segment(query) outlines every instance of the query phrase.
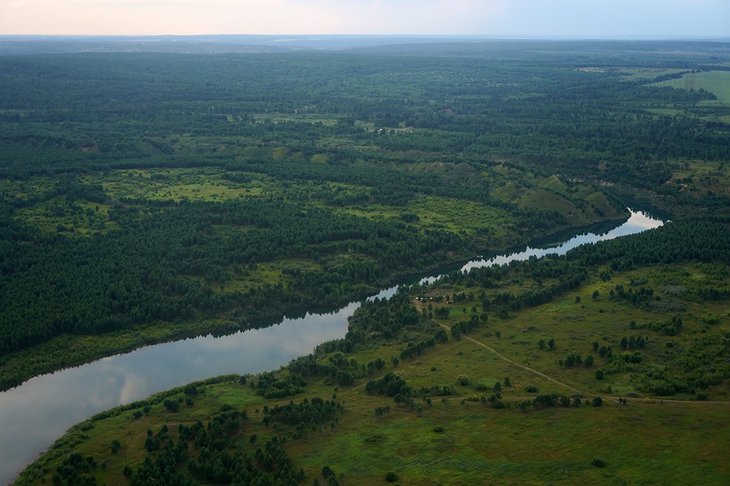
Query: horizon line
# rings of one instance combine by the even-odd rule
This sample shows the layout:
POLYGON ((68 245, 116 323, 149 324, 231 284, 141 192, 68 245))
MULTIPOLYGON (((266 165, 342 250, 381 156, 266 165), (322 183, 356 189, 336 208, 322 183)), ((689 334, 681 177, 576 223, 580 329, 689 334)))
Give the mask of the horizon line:
POLYGON ((338 37, 361 38, 369 37, 374 38, 424 38, 487 39, 546 40, 565 39, 576 40, 725 40, 730 41, 730 35, 695 35, 691 34, 679 35, 654 35, 650 34, 618 35, 562 34, 459 34, 455 33, 447 34, 412 34, 357 33, 353 34, 331 33, 286 34, 234 33, 178 34, 45 34, 41 33, 19 34, 0 34, 0 38, 6 39, 21 38, 37 38, 41 39, 64 38, 90 39, 99 38, 117 39, 132 38, 194 38, 217 37, 244 37, 275 38, 280 37, 303 38, 313 37, 326 38, 338 37))

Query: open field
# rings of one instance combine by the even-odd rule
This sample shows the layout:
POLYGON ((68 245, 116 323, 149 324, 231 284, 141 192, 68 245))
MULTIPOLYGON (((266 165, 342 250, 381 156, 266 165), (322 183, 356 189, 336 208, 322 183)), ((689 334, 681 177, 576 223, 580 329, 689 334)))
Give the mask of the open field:
POLYGON ((689 73, 678 79, 673 79, 656 83, 660 86, 667 86, 689 90, 705 90, 711 92, 720 100, 725 103, 730 103, 730 72, 724 71, 707 71, 709 72, 689 73))
MULTIPOLYGON (((400 484, 418 485, 494 483, 536 484, 540 483, 573 484, 586 481, 594 484, 686 482, 701 476, 706 484, 723 484, 730 473, 723 456, 730 444, 730 437, 724 424, 728 406, 673 403, 632 403, 623 406, 611 401, 598 408, 587 406, 577 408, 524 411, 498 410, 476 403, 453 399, 439 400, 417 413, 390 406, 392 411, 381 417, 375 417, 372 410, 385 404, 380 399, 344 391, 337 394, 347 409, 335 427, 307 433, 304 438, 287 440, 287 451, 295 465, 302 468, 309 483, 327 465, 336 472, 342 484, 383 484, 386 471, 397 472, 400 484), (605 468, 592 465, 593 459, 605 461, 605 468)), ((224 403, 246 411, 249 417, 238 447, 246 450, 249 435, 256 434, 261 442, 280 432, 260 424, 262 399, 238 384, 208 385, 191 408, 184 406, 176 413, 166 411, 162 404, 153 405, 148 415, 136 420, 131 416, 134 410, 97 422, 83 432, 84 440, 73 450, 102 462, 96 479, 107 484, 125 484, 119 478, 124 465, 140 463, 147 454, 143 447, 147 430, 159 431, 165 423, 173 430, 177 424, 208 420, 224 403), (115 439, 121 442, 121 451, 111 455, 108 448, 115 439)))
MULTIPOLYGON (((686 366, 686 362, 713 350, 723 342, 730 316, 726 300, 708 301, 698 297, 706 287, 728 290, 726 279, 728 268, 703 265, 644 269, 622 273, 606 282, 596 276, 608 269, 599 269, 594 278, 578 290, 557 298, 547 304, 518 312, 508 319, 490 319, 487 329, 474 336, 522 365, 538 369, 571 385, 586 393, 599 394, 610 390, 609 394, 643 396, 647 394, 645 373, 661 368, 669 376, 686 366), (617 353, 631 354, 632 350, 621 348, 621 339, 630 337, 644 336, 647 343, 640 351, 642 363, 613 370, 611 361, 597 354, 598 347, 610 347, 617 353), (651 288, 655 299, 647 305, 633 305, 610 296, 618 284, 637 293, 642 288, 651 288), (682 319, 682 332, 671 336, 648 329, 652 324, 669 320, 673 315, 682 319), (559 362, 574 353, 584 357, 591 355, 595 361, 590 367, 578 366, 572 369, 561 366, 559 362), (601 380, 595 379, 595 371, 602 368, 607 372, 601 380), (556 343, 553 350, 546 345, 551 338, 556 343), (725 325, 711 324, 717 321, 725 325)), ((448 320, 439 321, 448 326, 467 318, 475 307, 481 308, 480 301, 467 299, 458 303, 444 304, 416 304, 435 309, 442 307, 450 310, 448 320)), ((730 399, 730 387, 725 384, 710 388, 709 395, 721 400, 730 399)), ((539 288, 537 283, 523 282, 520 286, 501 289, 515 293, 532 287, 539 288)), ((463 292, 478 294, 481 289, 456 286, 450 290, 452 295, 463 292)))
POLYGON ((646 68, 629 68, 620 70, 624 79, 634 81, 650 81, 662 76, 675 75, 686 71, 682 69, 668 69, 660 68, 656 69, 646 68))
POLYGON ((726 195, 730 195, 730 167, 722 163, 715 163, 700 161, 691 161, 693 162, 679 163, 669 183, 679 187, 682 192, 686 192, 692 195, 697 196, 710 193, 726 195))

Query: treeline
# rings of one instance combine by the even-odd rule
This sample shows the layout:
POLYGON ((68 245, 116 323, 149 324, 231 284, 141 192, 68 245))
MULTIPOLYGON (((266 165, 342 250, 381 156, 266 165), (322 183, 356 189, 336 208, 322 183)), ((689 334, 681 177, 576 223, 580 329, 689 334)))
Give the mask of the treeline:
POLYGON ((652 265, 662 263, 670 264, 685 261, 720 262, 725 263, 730 262, 730 222, 711 219, 701 220, 681 220, 670 222, 657 229, 630 236, 579 247, 569 252, 566 257, 568 261, 580 263, 584 265, 592 265, 609 262, 613 270, 626 270, 642 265, 652 265))
MULTIPOLYGON (((476 268, 467 273, 453 272, 446 275, 442 281, 436 284, 453 283, 468 287, 495 288, 506 279, 510 279, 518 275, 541 282, 545 280, 549 282, 534 289, 517 294, 510 292, 483 292, 478 296, 484 309, 493 309, 506 318, 507 312, 548 302, 555 296, 579 287, 587 278, 589 270, 597 265, 608 263, 614 271, 628 270, 643 265, 668 264, 691 261, 730 263, 730 226, 727 222, 712 220, 681 220, 668 223, 657 229, 594 244, 583 245, 570 251, 564 256, 549 255, 543 258, 512 262, 508 265, 476 268)), ((616 285, 609 296, 636 304, 645 303, 652 300, 654 295, 651 289, 644 287, 627 292, 622 285, 616 285)), ((711 297, 713 292, 702 291, 711 297)), ((717 295, 723 294, 718 290, 717 295)))
MULTIPOLYGON (((496 288, 504 279, 511 278, 518 274, 538 281, 548 277, 552 282, 517 294, 509 291, 482 292, 477 296, 481 301, 481 305, 484 310, 494 310, 500 318, 507 318, 510 311, 516 311, 522 308, 536 306, 550 301, 555 296, 579 287, 588 278, 587 268, 552 256, 548 256, 540 259, 533 259, 523 262, 513 262, 506 266, 497 266, 476 268, 467 273, 462 273, 458 271, 447 274, 438 285, 445 283, 452 283, 469 287, 496 288)), ((454 337, 463 332, 468 332, 478 324, 479 318, 475 313, 468 322, 458 323, 452 331, 454 337)))

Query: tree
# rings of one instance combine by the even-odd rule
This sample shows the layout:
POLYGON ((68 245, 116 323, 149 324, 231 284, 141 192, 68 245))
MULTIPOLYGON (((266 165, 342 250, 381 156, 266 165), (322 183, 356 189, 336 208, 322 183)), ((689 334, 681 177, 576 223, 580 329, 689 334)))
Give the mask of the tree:
POLYGON ((391 471, 391 472, 386 473, 385 477, 385 481, 391 483, 398 481, 398 478, 397 474, 391 471))
POLYGON ((548 342, 548 346, 550 350, 554 350, 556 345, 554 338, 550 338, 548 342))

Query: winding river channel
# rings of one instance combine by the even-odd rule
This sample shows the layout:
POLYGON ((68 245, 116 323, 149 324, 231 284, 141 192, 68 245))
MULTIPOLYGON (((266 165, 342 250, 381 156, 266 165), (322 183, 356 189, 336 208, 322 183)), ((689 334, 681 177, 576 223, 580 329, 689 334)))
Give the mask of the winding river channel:
MULTIPOLYGON (((206 336, 144 347, 128 353, 105 358, 83 365, 32 378, 16 388, 0 393, 0 484, 9 484, 20 471, 46 449, 71 426, 101 411, 138 400, 160 391, 218 375, 254 373, 278 368, 296 357, 310 353, 319 343, 345 336, 347 329, 347 319, 359 307, 359 303, 353 302, 332 313, 307 315, 296 319, 286 319, 268 328, 245 331, 222 337, 206 336)), ((627 221, 602 234, 585 233, 574 236, 560 244, 539 248, 527 248, 523 251, 470 261, 461 268, 466 271, 478 267, 507 264, 511 261, 564 253, 577 246, 641 232, 661 226, 663 222, 640 212, 633 212, 627 221)), ((387 298, 394 294, 398 287, 390 287, 372 297, 387 298)), ((435 280, 438 276, 424 277, 421 282, 435 280)))

